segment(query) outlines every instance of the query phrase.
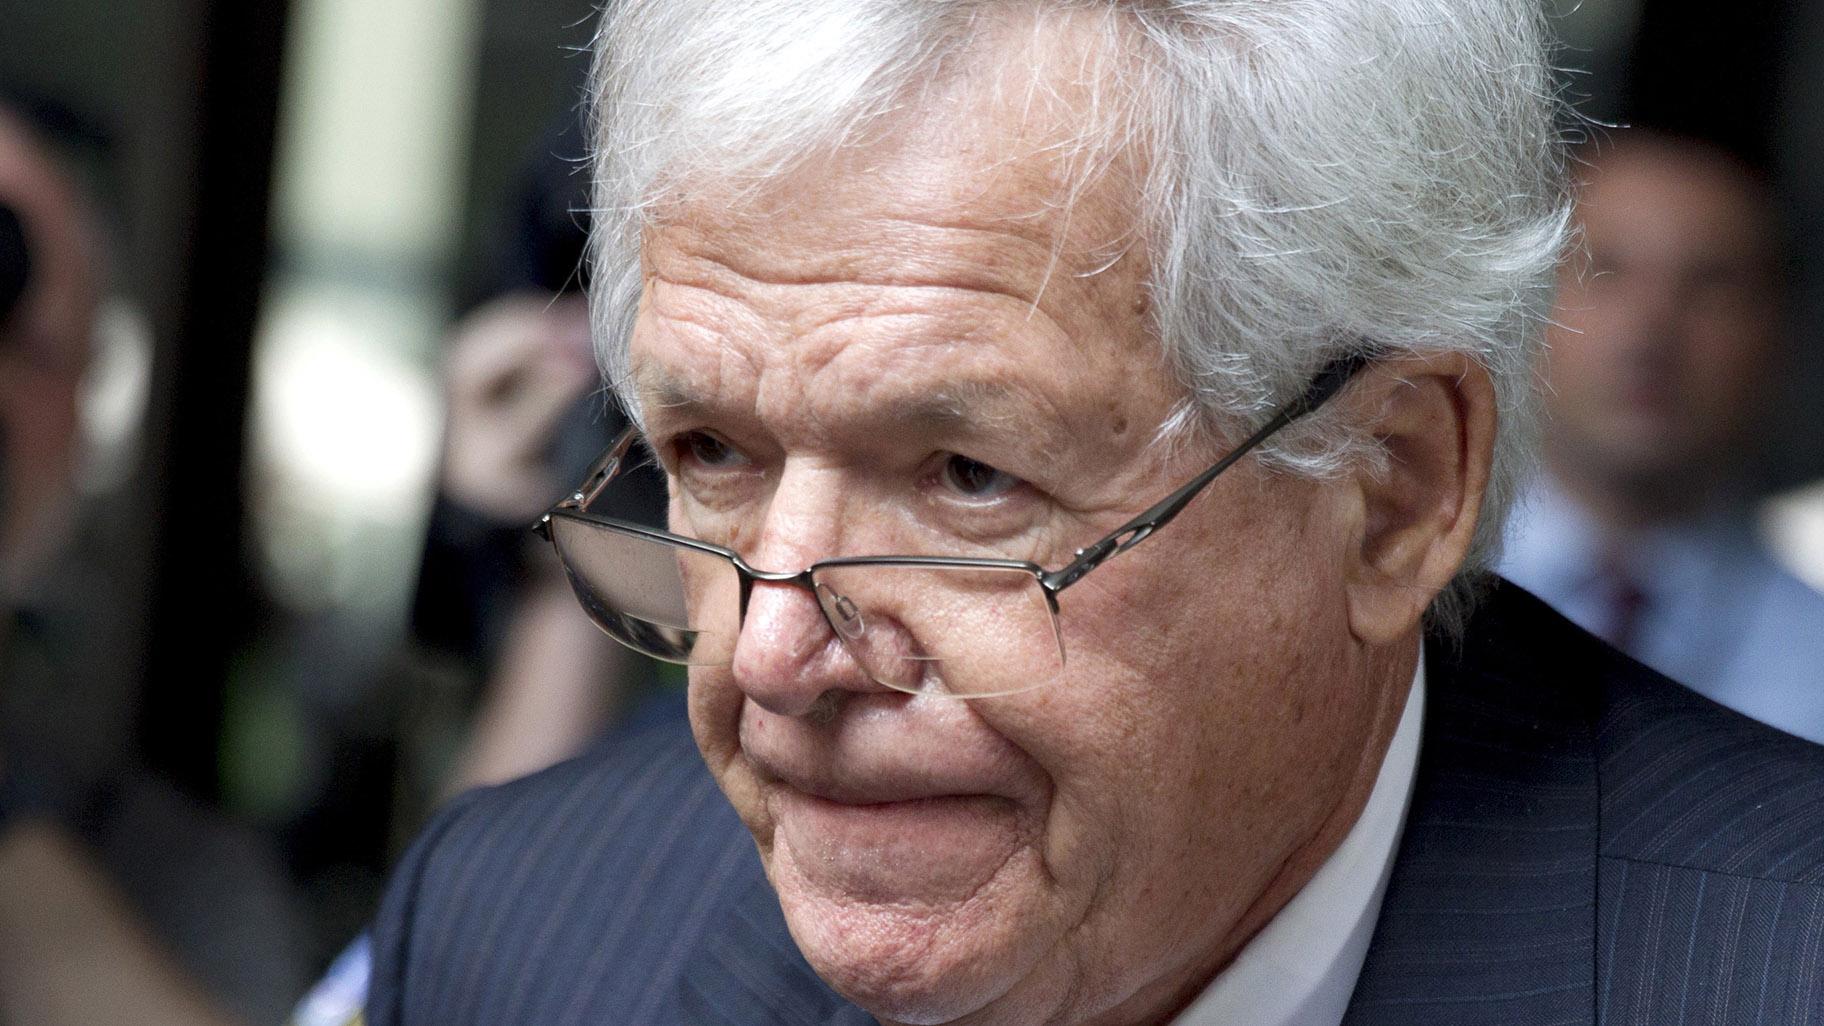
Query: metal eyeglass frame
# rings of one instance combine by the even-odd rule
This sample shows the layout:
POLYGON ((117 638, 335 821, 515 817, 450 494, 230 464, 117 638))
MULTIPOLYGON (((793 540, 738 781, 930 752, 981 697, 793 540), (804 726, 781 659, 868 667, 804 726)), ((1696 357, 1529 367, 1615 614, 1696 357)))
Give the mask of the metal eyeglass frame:
MULTIPOLYGON (((1212 466, 1151 507, 1091 545, 1078 550, 1071 562, 1051 572, 1030 561, 989 558, 909 556, 855 556, 824 559, 800 571, 764 571, 753 567, 732 549, 673 533, 587 512, 587 508, 622 470, 628 450, 639 437, 638 427, 628 427, 591 467, 581 486, 546 512, 532 528, 562 556, 549 523, 553 517, 565 517, 664 543, 721 557, 733 565, 739 576, 739 622, 743 622, 755 582, 790 584, 818 597, 813 575, 820 570, 837 567, 875 566, 1010 570, 1031 574, 1042 588, 1056 631, 1059 609, 1057 595, 1115 555, 1127 551, 1170 522, 1216 477, 1286 425, 1312 412, 1334 397, 1354 375, 1376 357, 1372 352, 1357 352, 1325 364, 1301 393, 1212 466)), ((820 600, 816 603, 828 622, 831 615, 820 600)), ((831 621, 831 628, 841 637, 843 628, 831 621)))

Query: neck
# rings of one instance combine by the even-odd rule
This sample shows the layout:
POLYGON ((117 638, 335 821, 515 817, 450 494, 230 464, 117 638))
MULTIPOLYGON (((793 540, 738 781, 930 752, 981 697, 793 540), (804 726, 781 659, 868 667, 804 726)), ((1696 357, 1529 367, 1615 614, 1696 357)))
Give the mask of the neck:
POLYGON ((1215 955, 1196 972, 1179 978, 1172 991, 1145 990, 1096 1022, 1164 1026, 1174 1021, 1246 947, 1312 879, 1355 827, 1376 785, 1383 762, 1403 714, 1421 653, 1417 631, 1408 640, 1367 653, 1367 679, 1378 691, 1373 711, 1363 718, 1369 726, 1362 738, 1355 770, 1346 787, 1304 843, 1290 853, 1276 875, 1241 916, 1215 955), (1152 1009, 1149 1014, 1134 1016, 1134 1008, 1152 1009))

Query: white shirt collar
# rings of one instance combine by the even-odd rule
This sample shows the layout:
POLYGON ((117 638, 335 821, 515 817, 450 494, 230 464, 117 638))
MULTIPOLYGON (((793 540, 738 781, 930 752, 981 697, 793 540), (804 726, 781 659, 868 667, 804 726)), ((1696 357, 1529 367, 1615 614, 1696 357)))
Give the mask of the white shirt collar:
POLYGON ((1378 917, 1407 814, 1417 768, 1425 693, 1423 647, 1406 704, 1363 812, 1342 842, 1299 893, 1244 947, 1231 964, 1210 983, 1196 1001, 1175 1019, 1172 1026, 1340 1026, 1355 988, 1378 917))

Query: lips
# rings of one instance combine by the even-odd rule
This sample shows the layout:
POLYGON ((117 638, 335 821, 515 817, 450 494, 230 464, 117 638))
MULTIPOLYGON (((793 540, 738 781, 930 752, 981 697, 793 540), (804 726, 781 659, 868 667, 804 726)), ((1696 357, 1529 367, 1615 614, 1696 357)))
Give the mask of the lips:
POLYGON ((816 897, 827 908, 875 904, 940 907, 968 900, 1040 834, 1048 787, 1042 771, 1026 754, 959 703, 938 703, 896 694, 854 694, 827 720, 776 715, 751 702, 744 703, 738 726, 742 760, 758 783, 765 827, 757 830, 783 894, 816 897))
POLYGON ((750 751, 750 759, 763 780, 830 804, 853 807, 887 806, 987 794, 986 787, 966 784, 947 785, 916 771, 867 772, 847 772, 834 768, 808 772, 796 772, 754 757, 750 751))
POLYGON ((934 722, 902 704, 887 710, 847 708, 829 723, 815 724, 803 719, 777 716, 750 703, 743 709, 740 726, 740 747, 761 782, 833 804, 845 806, 879 806, 946 798, 997 796, 1020 805, 1034 796, 1036 769, 1019 749, 975 720, 960 723, 952 710, 931 713, 934 722))
POLYGON ((953 796, 861 805, 838 803, 787 790, 775 796, 772 807, 776 823, 774 854, 791 866, 791 874, 817 892, 848 902, 935 907, 965 902, 989 881, 1019 847, 1022 836, 1015 808, 1005 799, 985 796, 953 796))

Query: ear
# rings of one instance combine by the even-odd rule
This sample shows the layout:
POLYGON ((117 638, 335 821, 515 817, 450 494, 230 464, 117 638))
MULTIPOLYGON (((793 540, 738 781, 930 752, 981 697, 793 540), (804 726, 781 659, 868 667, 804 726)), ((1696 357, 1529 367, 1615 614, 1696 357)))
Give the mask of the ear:
POLYGON ((1344 493, 1356 522, 1345 555, 1345 590, 1352 633, 1365 644, 1385 645, 1405 637, 1418 628, 1426 608, 1457 572, 1469 550, 1488 484, 1496 426, 1496 402, 1492 382, 1485 369, 1468 355, 1454 353, 1393 358, 1371 364, 1359 378, 1352 406, 1387 454, 1384 467, 1365 465, 1355 471, 1344 493))

